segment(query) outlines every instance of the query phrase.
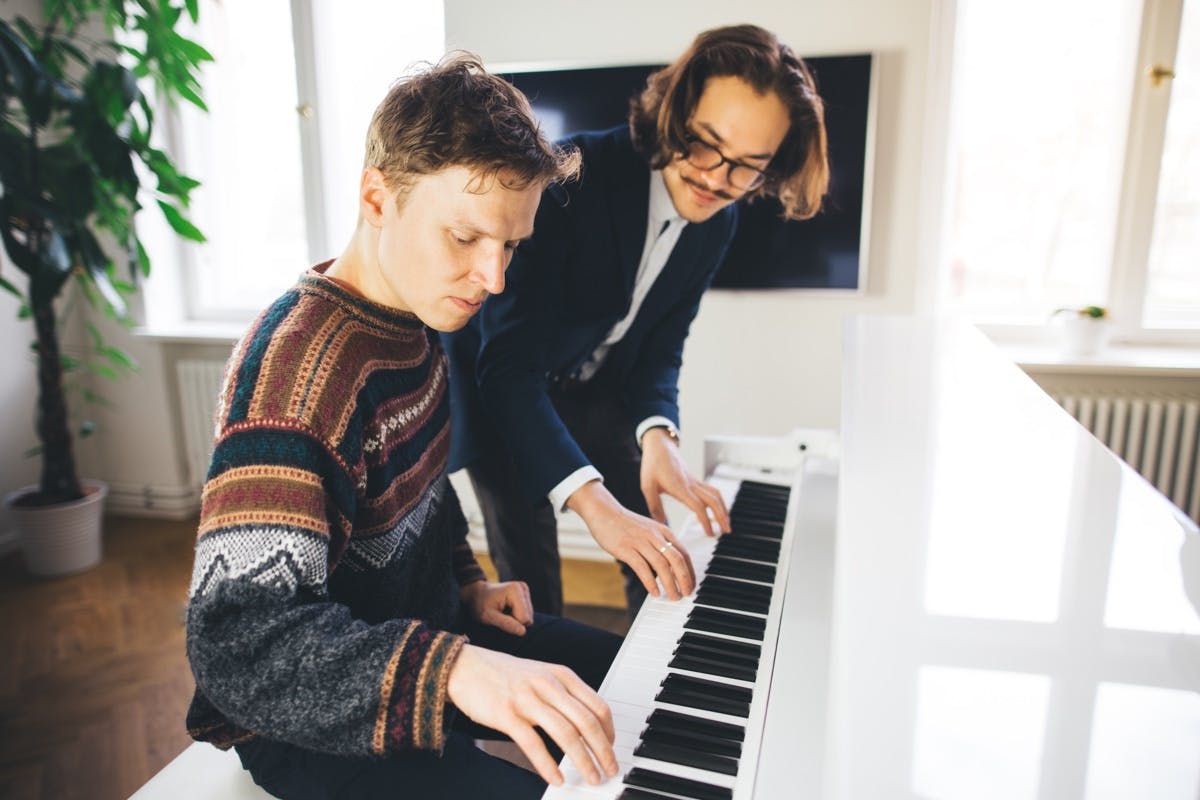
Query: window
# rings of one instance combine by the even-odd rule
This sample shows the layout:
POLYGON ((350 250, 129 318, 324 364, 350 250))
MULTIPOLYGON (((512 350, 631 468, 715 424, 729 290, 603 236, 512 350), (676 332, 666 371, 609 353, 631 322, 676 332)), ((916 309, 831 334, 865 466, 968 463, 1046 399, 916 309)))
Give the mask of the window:
POLYGON ((1146 0, 1145 4, 1117 3, 957 0, 949 110, 950 128, 938 303, 983 323, 1043 326, 1057 307, 1108 305, 1121 337, 1128 340, 1200 339, 1200 272, 1194 259, 1200 245, 1200 123, 1200 14, 1192 3, 1185 14, 1181 0, 1146 0))
POLYGON ((170 117, 170 149, 179 157, 181 169, 203 182, 194 194, 191 218, 209 239, 202 245, 184 243, 166 233, 150 213, 140 219, 155 267, 147 294, 147 323, 152 327, 172 327, 180 321, 244 323, 295 282, 297 275, 312 264, 336 256, 349 239, 355 223, 356 196, 369 117, 393 81, 419 61, 437 61, 444 49, 443 4, 333 4, 310 0, 257 0, 248 4, 202 0, 199 28, 192 35, 216 57, 202 75, 208 114, 186 107, 170 117))

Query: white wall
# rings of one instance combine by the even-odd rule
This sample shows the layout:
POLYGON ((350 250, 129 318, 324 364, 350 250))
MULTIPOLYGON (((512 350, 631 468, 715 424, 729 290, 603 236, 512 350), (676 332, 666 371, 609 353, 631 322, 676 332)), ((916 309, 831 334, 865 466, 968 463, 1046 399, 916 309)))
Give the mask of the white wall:
MULTIPOLYGON (((34 407, 36 396, 36 374, 33 356, 28 346, 34 338, 34 330, 31 321, 16 319, 20 303, 11 295, 4 291, 0 296, 0 338, 5 344, 0 352, 0 421, 0 495, 34 482, 38 474, 38 463, 35 459, 25 458, 22 454, 36 443, 34 427, 34 407)), ((0 274, 23 289, 26 281, 4 256, 0 255, 0 274)))
POLYGON ((837 427, 840 401, 840 321, 848 312, 909 313, 917 307, 917 287, 921 284, 918 225, 924 221, 919 208, 922 172, 927 72, 933 0, 845 0, 835 3, 812 0, 728 0, 569 2, 446 0, 446 44, 478 52, 487 63, 542 62, 626 63, 673 60, 699 31, 719 25, 751 22, 773 30, 801 55, 870 52, 876 53, 877 87, 876 137, 868 286, 861 296, 782 291, 764 292, 710 291, 706 297, 686 347, 680 395, 686 457, 694 466, 701 464, 701 438, 708 433, 777 434, 795 427, 837 427))

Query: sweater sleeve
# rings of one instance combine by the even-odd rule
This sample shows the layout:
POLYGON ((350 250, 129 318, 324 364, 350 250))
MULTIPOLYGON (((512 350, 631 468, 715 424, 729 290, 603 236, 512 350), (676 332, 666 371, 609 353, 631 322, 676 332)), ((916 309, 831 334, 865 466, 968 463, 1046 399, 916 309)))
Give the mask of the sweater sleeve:
POLYGON ((448 706, 446 698, 448 674, 466 638, 432 628, 415 619, 392 619, 369 625, 329 598, 327 583, 331 542, 344 542, 355 511, 354 480, 334 449, 295 424, 260 422, 223 432, 205 488, 188 611, 187 650, 199 694, 234 730, 202 737, 215 743, 236 743, 239 731, 326 752, 349 755, 380 755, 408 749, 442 750, 448 706))

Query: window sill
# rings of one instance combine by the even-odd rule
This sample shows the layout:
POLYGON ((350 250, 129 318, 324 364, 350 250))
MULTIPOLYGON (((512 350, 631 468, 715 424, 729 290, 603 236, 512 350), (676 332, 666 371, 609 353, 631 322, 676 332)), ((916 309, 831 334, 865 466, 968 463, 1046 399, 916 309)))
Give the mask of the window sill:
POLYGON ((1053 374, 1200 378, 1200 348, 1114 344, 1102 349, 1096 356, 1078 356, 1064 353, 1060 342, 996 342, 997 346, 1018 364, 1026 372, 1032 374, 1053 374))
POLYGON ((246 330, 246 324, 218 322, 188 322, 170 326, 146 326, 135 328, 133 332, 137 337, 164 344, 233 345, 246 330))

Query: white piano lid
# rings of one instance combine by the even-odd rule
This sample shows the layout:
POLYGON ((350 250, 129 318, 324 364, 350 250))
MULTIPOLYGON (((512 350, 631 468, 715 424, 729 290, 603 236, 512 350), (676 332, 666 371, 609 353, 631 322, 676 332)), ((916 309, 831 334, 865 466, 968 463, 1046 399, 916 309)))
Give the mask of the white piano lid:
POLYGON ((839 516, 834 571, 823 797, 870 800, 881 798, 1141 798, 1196 800, 1200 787, 1200 534, 1165 499, 1085 431, 972 327, 947 321, 859 317, 846 323, 839 516))

